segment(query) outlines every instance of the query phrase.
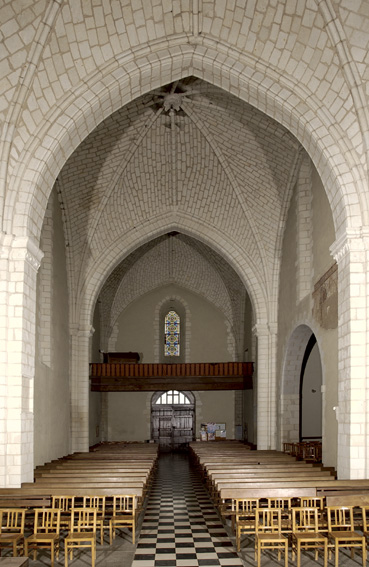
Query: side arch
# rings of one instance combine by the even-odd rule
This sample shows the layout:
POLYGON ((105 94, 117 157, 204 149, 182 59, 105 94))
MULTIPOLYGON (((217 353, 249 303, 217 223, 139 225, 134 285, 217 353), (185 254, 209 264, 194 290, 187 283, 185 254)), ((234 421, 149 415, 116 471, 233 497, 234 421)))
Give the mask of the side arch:
POLYGON ((281 389, 280 420, 281 448, 284 442, 299 442, 300 413, 300 377, 305 351, 311 336, 314 332, 311 327, 305 324, 299 324, 291 334, 287 344, 283 367, 281 389))
POLYGON ((300 430, 299 437, 301 441, 312 439, 322 439, 322 367, 320 353, 315 334, 312 334, 307 344, 301 369, 300 378, 300 430), (314 421, 310 418, 314 414, 314 421))

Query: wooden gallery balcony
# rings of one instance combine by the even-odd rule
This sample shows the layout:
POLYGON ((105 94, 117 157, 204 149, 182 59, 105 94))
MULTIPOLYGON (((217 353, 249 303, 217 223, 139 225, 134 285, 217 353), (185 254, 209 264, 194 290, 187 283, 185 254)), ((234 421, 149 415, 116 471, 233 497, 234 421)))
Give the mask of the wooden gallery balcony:
POLYGON ((90 363, 91 390, 103 392, 124 391, 147 391, 168 390, 172 389, 201 391, 208 390, 235 390, 252 389, 253 362, 225 362, 223 363, 188 363, 168 364, 97 363, 90 363))

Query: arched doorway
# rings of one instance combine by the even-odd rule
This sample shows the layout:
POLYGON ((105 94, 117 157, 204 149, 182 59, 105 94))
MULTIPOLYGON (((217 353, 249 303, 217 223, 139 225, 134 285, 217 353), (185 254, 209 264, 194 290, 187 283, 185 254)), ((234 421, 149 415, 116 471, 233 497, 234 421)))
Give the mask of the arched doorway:
POLYGON ((322 368, 319 348, 314 334, 312 334, 306 347, 301 367, 300 382, 300 416, 299 433, 300 441, 318 440, 322 440, 322 368))
MULTIPOLYGON (((314 334, 310 326, 302 324, 295 328, 290 337, 288 342, 284 364, 283 373, 283 381, 281 387, 281 397, 280 416, 281 448, 283 448, 283 443, 288 442, 296 443, 301 441, 301 413, 306 410, 302 408, 301 399, 303 379, 308 360, 313 346, 318 343, 313 343, 314 334)), ((309 385, 309 379, 306 378, 305 385, 309 385)), ((319 395, 321 398, 321 388, 319 388, 319 395)), ((307 377, 310 373, 309 364, 307 377)), ((310 389, 316 389, 312 385, 310 389)), ((314 416, 310 414, 312 420, 314 416)))
POLYGON ((161 451, 172 451, 186 449, 189 443, 193 441, 194 435, 195 400, 192 393, 185 391, 170 390, 157 392, 152 396, 151 411, 151 439, 158 443, 161 451))

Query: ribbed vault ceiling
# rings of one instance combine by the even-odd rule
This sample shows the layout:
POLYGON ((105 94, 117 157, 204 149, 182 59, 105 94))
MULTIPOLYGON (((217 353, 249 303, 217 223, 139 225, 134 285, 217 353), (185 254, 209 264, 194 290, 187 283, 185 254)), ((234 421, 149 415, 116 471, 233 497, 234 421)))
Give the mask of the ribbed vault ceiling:
POLYGON ((100 295, 104 336, 108 337, 119 315, 125 308, 142 295, 156 288, 170 284, 176 284, 198 294, 215 305, 223 314, 233 333, 238 339, 244 313, 246 292, 243 283, 235 272, 222 257, 207 246, 193 238, 177 233, 170 233, 153 240, 142 246, 124 260, 113 272, 107 280, 100 295))
MULTIPOLYGON (((138 98, 109 117, 88 136, 69 159, 59 175, 57 187, 63 208, 69 259, 71 291, 77 297, 84 284, 87 273, 111 247, 140 225, 163 214, 172 215, 174 228, 176 214, 180 213, 204 226, 212 226, 243 248, 255 268, 252 276, 262 282, 267 297, 277 280, 281 237, 294 178, 292 174, 300 147, 297 141, 286 129, 251 106, 218 88, 194 77, 189 77, 138 98)), ((222 258, 199 241, 182 235, 171 238, 173 250, 169 260, 167 235, 144 245, 123 260, 107 281, 102 294, 104 298, 104 324, 110 329, 122 309, 141 294, 171 281, 195 290, 209 299, 222 310, 232 328, 239 327, 245 294, 240 279, 227 263, 227 252, 222 258)))

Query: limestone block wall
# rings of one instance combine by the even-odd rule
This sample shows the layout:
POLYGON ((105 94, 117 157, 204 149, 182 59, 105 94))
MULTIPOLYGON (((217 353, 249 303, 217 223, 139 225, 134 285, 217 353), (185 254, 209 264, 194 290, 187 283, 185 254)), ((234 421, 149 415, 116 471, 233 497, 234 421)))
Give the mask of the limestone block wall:
MULTIPOLYGON (((89 391, 89 445, 91 446, 98 443, 104 439, 104 432, 102 428, 102 409, 104 394, 99 392, 93 392, 89 391)), ((102 357, 100 351, 102 346, 101 341, 101 326, 100 322, 101 316, 100 307, 100 303, 97 302, 94 315, 93 324, 93 328, 94 330, 91 341, 91 347, 90 362, 102 362, 102 357)))
MULTIPOLYGON (((314 306, 314 286, 334 263, 329 249, 335 238, 331 211, 323 187, 314 167, 305 162, 305 173, 297 182, 288 214, 283 242, 279 302, 277 366, 279 418, 279 448, 284 441, 297 441, 299 433, 299 388, 301 365, 306 346, 311 334, 315 334, 321 358, 323 380, 322 397, 323 456, 325 464, 332 466, 337 465, 337 422, 334 408, 338 399, 338 379, 337 314, 330 319, 330 324, 326 325, 324 320, 317 316, 314 306), (308 228, 304 233, 305 241, 303 246, 298 230, 303 222, 308 228), (304 271, 309 256, 311 265, 310 272, 304 271), (310 175, 305 174, 310 169, 310 175)), ((337 294, 331 299, 337 303, 337 294)))
POLYGON ((69 375, 70 371, 69 330, 69 297, 67 283, 67 276, 65 242, 60 209, 56 195, 53 193, 50 198, 41 238, 41 248, 45 254, 38 275, 37 288, 36 348, 34 390, 34 465, 38 465, 70 453, 70 390, 69 375))
POLYGON ((257 364, 256 341, 254 334, 251 332, 254 325, 254 316, 251 302, 249 297, 247 295, 245 303, 243 339, 244 339, 243 354, 242 358, 246 362, 250 361, 254 362, 254 369, 253 390, 248 390, 243 392, 243 400, 242 423, 243 431, 242 435, 245 440, 256 444, 257 438, 257 364))

